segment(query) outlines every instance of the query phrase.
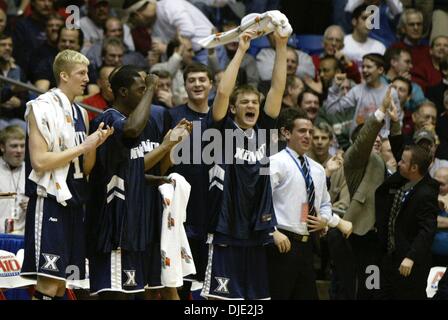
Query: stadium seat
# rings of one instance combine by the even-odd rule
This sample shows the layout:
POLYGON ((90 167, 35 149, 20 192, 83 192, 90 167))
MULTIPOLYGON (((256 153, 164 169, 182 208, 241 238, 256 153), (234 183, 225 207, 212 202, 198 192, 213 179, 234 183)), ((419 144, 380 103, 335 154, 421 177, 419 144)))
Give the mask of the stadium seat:
POLYGON ((309 54, 310 55, 317 55, 322 53, 323 51, 323 36, 321 35, 313 35, 309 34, 311 35, 297 35, 296 38, 296 42, 298 46, 299 49, 309 54))

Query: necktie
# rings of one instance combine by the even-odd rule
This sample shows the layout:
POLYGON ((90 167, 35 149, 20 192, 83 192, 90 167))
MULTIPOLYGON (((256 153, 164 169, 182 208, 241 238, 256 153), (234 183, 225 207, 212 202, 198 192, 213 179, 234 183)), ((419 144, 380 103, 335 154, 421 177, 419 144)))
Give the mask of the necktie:
POLYGON ((312 178, 310 175, 310 171, 308 167, 308 165, 303 156, 299 156, 299 159, 301 164, 301 168, 305 179, 307 191, 307 195, 309 208, 309 215, 317 216, 316 215, 316 211, 314 206, 315 194, 314 186, 312 178))
POLYGON ((388 224, 388 232, 387 251, 390 255, 395 249, 395 239, 394 235, 395 231, 395 225, 396 219, 401 208, 402 202, 403 197, 405 192, 404 187, 403 187, 399 189, 395 195, 390 213, 388 224))

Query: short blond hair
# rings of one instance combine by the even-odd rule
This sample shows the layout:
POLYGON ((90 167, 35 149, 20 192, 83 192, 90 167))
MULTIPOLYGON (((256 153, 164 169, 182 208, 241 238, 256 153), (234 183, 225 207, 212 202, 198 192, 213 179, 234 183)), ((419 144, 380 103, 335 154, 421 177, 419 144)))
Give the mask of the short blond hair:
POLYGON ((11 125, 4 128, 4 129, 0 131, 0 143, 1 145, 5 145, 7 141, 12 139, 23 140, 25 139, 25 133, 23 129, 19 126, 17 125, 11 125))
POLYGON ((88 66, 90 62, 87 57, 80 53, 76 51, 67 49, 59 52, 55 58, 53 65, 53 71, 56 82, 59 86, 60 78, 60 73, 64 71, 70 73, 73 68, 76 64, 83 64, 88 66))

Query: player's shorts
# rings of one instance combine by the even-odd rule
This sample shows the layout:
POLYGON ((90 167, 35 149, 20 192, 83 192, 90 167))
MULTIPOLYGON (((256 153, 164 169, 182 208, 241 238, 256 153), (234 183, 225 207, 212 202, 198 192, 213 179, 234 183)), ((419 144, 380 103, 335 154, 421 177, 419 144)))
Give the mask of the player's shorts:
POLYGON ((213 244, 209 244, 209 255, 203 288, 201 295, 206 298, 214 298, 226 300, 240 300, 244 299, 253 300, 261 300, 270 299, 268 279, 266 254, 264 246, 244 247, 213 244))
POLYGON ((102 292, 110 292, 135 293, 143 291, 146 284, 145 273, 145 252, 131 252, 123 250, 113 250, 109 253, 97 253, 89 258, 89 268, 90 288, 91 294, 96 294, 102 292))
POLYGON ((54 199, 36 195, 31 197, 29 201, 26 215, 25 244, 24 260, 22 266, 21 275, 26 276, 42 276, 62 280, 85 280, 85 226, 84 222, 85 214, 82 207, 63 206, 54 199))
POLYGON ((145 265, 146 281, 146 289, 156 289, 163 288, 161 281, 161 267, 162 261, 161 263, 160 243, 151 243, 147 251, 147 255, 145 260, 146 266, 145 265))
POLYGON ((196 274, 192 274, 185 277, 184 278, 185 281, 194 281, 203 282, 204 280, 208 259, 208 253, 209 247, 205 240, 201 240, 194 238, 188 238, 188 240, 190 247, 196 270, 196 274))

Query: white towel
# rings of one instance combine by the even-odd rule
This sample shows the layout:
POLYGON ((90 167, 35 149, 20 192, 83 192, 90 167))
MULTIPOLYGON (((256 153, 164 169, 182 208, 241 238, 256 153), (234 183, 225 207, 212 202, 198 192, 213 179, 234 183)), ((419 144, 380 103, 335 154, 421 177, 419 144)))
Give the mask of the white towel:
POLYGON ((277 10, 271 10, 273 11, 268 11, 262 14, 252 13, 242 18, 240 26, 226 32, 213 34, 199 41, 200 45, 206 48, 213 48, 219 45, 223 45, 232 42, 238 42, 239 36, 242 33, 247 30, 255 30, 257 33, 257 37, 265 35, 277 30, 281 36, 286 37, 290 35, 293 31, 288 19, 284 14, 277 10))
POLYGON ((186 220, 186 210, 190 193, 191 187, 184 177, 176 173, 173 173, 168 176, 175 181, 175 188, 173 184, 163 184, 158 188, 163 198, 169 200, 169 205, 164 205, 162 220, 161 243, 161 253, 162 261, 161 282, 164 287, 178 287, 183 285, 183 277, 196 273, 196 271, 192 255, 184 227, 184 223, 186 220))
MULTIPOLYGON (((31 108, 35 117, 37 126, 48 146, 48 151, 53 152, 60 152, 64 150, 75 146, 75 134, 73 108, 68 98, 61 90, 56 88, 51 90, 28 102, 25 114, 25 119, 27 119, 31 108)), ((58 202, 65 206, 67 200, 72 197, 71 193, 67 185, 66 180, 69 168, 69 164, 47 172, 37 173, 34 169, 28 177, 38 185, 38 193, 43 194, 47 193, 55 196, 58 202)))

